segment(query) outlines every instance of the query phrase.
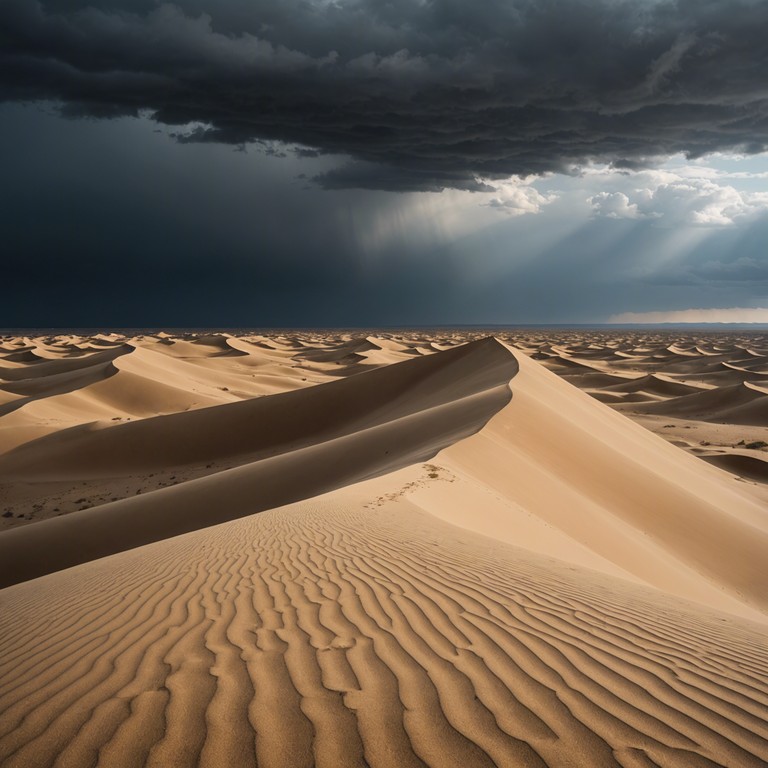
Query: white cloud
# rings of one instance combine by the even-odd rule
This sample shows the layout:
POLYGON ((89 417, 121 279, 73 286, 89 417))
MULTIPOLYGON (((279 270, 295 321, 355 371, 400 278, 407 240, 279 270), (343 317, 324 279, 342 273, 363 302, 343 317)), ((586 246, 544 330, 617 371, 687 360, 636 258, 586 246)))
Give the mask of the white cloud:
POLYGON ((726 227, 751 219, 768 210, 768 193, 740 190, 724 181, 729 175, 718 173, 712 169, 690 166, 673 170, 647 170, 634 173, 620 172, 609 169, 594 169, 586 173, 587 178, 601 183, 602 191, 587 198, 595 216, 619 219, 654 219, 664 226, 687 226, 726 227))
POLYGON ((648 218, 645 214, 641 213, 638 207, 637 203, 632 203, 627 195, 622 192, 601 192, 588 199, 596 215, 616 219, 635 219, 648 218))
POLYGON ((544 207, 558 199, 558 195, 554 193, 544 194, 534 187, 532 177, 520 178, 514 178, 501 182, 496 181, 492 182, 496 188, 496 196, 484 205, 502 212, 510 216, 517 216, 540 213, 544 207))
POLYGON ((733 307, 731 308, 701 308, 667 311, 657 311, 636 313, 630 312, 613 315, 608 319, 608 323, 629 324, 673 323, 757 323, 768 324, 768 308, 753 308, 733 307))

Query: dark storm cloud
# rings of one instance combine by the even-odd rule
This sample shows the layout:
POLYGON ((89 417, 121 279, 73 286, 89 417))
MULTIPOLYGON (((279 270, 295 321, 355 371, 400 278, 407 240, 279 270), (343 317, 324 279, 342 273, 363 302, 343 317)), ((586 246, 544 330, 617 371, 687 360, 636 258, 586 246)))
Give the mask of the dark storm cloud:
POLYGON ((495 188, 479 179, 470 171, 405 166, 397 167, 390 165, 353 161, 313 177, 324 189, 360 188, 392 191, 413 190, 438 192, 447 187, 454 187, 472 191, 493 192, 495 188))
POLYGON ((151 110, 155 120, 169 125, 200 124, 185 140, 244 144, 256 140, 285 142, 309 150, 351 156, 352 162, 318 179, 323 186, 426 190, 448 187, 478 189, 478 179, 567 170, 582 162, 601 161, 632 169, 681 150, 693 157, 718 150, 764 151, 768 145, 768 3, 758 0, 394 0, 187 0, 173 5, 144 0, 0 0, 0 99, 13 100, 59 99, 69 115, 105 118, 151 110))

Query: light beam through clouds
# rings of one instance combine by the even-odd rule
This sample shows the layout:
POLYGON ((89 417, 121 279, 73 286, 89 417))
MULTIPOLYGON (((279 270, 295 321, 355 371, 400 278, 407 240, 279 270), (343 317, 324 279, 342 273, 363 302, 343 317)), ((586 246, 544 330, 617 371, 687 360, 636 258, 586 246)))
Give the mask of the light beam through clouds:
POLYGON ((0 202, 4 215, 4 250, 10 254, 0 285, 0 324, 348 324, 588 322, 623 313, 764 305, 768 290, 768 97, 768 3, 753 0, 494 0, 488 2, 325 0, 0 0, 0 202), (131 294, 143 276, 143 317, 131 294))

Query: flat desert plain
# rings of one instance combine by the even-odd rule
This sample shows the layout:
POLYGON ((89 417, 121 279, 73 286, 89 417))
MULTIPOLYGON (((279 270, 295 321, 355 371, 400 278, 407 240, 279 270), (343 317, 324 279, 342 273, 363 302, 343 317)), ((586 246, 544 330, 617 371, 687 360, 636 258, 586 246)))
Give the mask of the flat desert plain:
POLYGON ((768 337, 757 334, 529 330, 496 332, 495 331, 72 334, 0 338, 0 765, 14 768, 109 766, 410 767, 764 767, 768 760, 768 337))

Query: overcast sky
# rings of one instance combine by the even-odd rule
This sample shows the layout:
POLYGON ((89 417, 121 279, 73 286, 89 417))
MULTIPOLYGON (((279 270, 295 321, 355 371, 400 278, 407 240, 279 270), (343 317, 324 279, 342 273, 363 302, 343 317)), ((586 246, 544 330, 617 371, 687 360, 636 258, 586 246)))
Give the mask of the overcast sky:
POLYGON ((0 0, 0 205, 3 243, 0 326, 335 326, 693 321, 768 321, 768 3, 760 0, 187 0, 0 0))

